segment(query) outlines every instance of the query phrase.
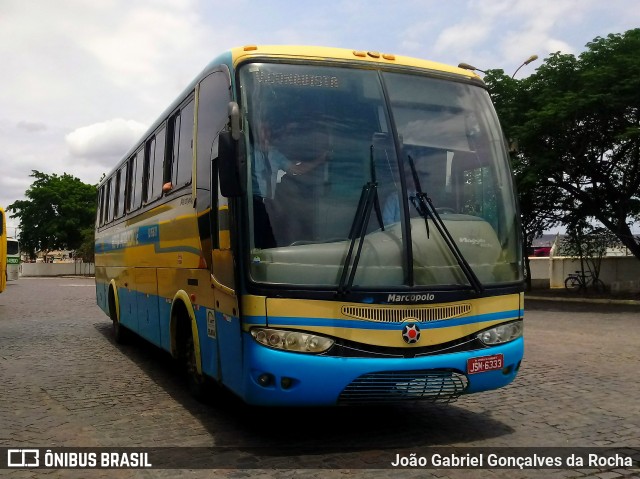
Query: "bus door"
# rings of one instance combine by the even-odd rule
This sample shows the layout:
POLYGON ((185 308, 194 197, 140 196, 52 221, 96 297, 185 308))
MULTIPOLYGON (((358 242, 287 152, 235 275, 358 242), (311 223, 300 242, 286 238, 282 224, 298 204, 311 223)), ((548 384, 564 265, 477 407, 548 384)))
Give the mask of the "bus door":
POLYGON ((216 308, 216 322, 217 328, 221 379, 224 384, 231 389, 240 392, 241 388, 243 367, 242 360, 242 346, 241 321, 239 312, 238 299, 235 289, 234 257, 230 242, 230 229, 228 200, 218 193, 218 210, 217 227, 212 233, 218 236, 217 241, 213 243, 216 247, 212 250, 212 277, 214 288, 214 297, 216 308))
POLYGON ((231 100, 230 77, 228 69, 223 64, 219 70, 213 72, 201 81, 197 88, 197 177, 198 199, 197 204, 201 214, 208 216, 208 226, 202 230, 207 231, 205 239, 201 234, 204 249, 208 246, 210 253, 211 281, 214 295, 213 308, 207 311, 207 336, 200 335, 200 344, 203 370, 223 383, 232 390, 239 391, 242 383, 242 357, 241 324, 237 297, 235 289, 234 258, 230 240, 230 226, 228 200, 219 193, 217 160, 218 156, 219 133, 227 124, 229 116, 229 104, 231 100))

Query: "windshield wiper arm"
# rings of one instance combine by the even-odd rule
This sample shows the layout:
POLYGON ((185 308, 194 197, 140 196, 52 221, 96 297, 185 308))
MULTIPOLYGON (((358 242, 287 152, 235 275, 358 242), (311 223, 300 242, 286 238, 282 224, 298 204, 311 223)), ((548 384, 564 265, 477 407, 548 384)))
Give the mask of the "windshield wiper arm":
POLYGON ((377 182, 370 181, 363 186, 357 209, 353 219, 349 235, 350 241, 349 249, 343 266, 337 291, 339 295, 344 295, 349 291, 353 283, 358 263, 360 258, 366 232, 371 214, 377 195, 377 182), (354 250, 356 243, 358 239, 358 246, 354 257, 354 250))
POLYGON ((372 209, 376 210, 376 217, 381 228, 384 232, 384 226, 377 187, 377 178, 374 157, 374 145, 370 145, 370 169, 371 181, 367 182, 363 187, 357 209, 353 219, 349 235, 350 241, 350 245, 341 274, 337 292, 340 296, 346 294, 352 286, 359 261, 372 209), (358 246, 354 257, 353 254, 357 238, 358 240, 358 246))
POLYGON ((377 187, 377 177, 375 165, 374 152, 374 147, 373 143, 370 147, 370 164, 371 184, 375 185, 374 198, 373 197, 374 204, 374 208, 376 213, 376 217, 380 226, 381 230, 384 231, 385 229, 383 221, 381 209, 377 187))
POLYGON ((476 293, 483 292, 483 286, 468 262, 458 247, 450 233, 427 194, 422 191, 414 161, 412 157, 408 154, 408 158, 416 189, 416 196, 418 205, 414 205, 424 219, 428 235, 429 229, 428 218, 431 218, 436 228, 453 255, 466 278, 476 293))

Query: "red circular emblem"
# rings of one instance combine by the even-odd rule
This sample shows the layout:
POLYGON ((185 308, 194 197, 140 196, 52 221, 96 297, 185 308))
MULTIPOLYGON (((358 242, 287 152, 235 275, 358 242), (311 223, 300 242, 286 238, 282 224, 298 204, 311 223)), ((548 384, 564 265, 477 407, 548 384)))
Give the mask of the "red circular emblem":
POLYGON ((411 323, 409 324, 405 324, 402 331, 402 336, 404 341, 409 344, 413 344, 418 342, 421 334, 419 325, 416 323, 411 323))

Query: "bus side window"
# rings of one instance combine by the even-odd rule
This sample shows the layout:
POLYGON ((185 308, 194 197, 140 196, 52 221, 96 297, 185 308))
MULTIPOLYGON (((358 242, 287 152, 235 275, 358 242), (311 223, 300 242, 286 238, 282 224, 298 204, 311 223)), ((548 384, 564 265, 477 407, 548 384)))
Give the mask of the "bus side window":
POLYGON ((166 134, 166 130, 163 126, 148 143, 149 165, 149 173, 148 182, 147 201, 150 202, 160 197, 162 193, 162 188, 164 176, 164 159, 166 134))
POLYGON ((125 197, 127 181, 127 165, 125 164, 118 170, 117 175, 117 185, 115 211, 115 218, 119 218, 123 216, 125 212, 125 197))
POLYGON ((103 223, 104 201, 104 185, 100 187, 98 194, 98 200, 96 220, 96 224, 99 228, 103 223))
POLYGON ((164 179, 164 183, 171 183, 171 190, 177 189, 191 182, 191 176, 193 153, 194 102, 193 98, 170 118, 168 123, 167 146, 167 152, 165 164, 164 179))
POLYGON ((164 177, 164 171, 166 128, 163 126, 156 134, 147 141, 146 148, 144 174, 145 178, 143 192, 143 203, 149 203, 161 196, 164 177))
POLYGON ((171 183, 172 187, 171 190, 175 190, 176 186, 176 172, 178 159, 180 136, 181 112, 179 111, 169 118, 167 129, 167 149, 164 167, 164 177, 163 184, 171 183))
POLYGON ((114 190, 112 186, 113 178, 109 178, 106 188, 105 199, 107 204, 106 209, 104 221, 106 223, 110 222, 113 218, 114 206, 114 190))
POLYGON ((114 192, 114 208, 113 219, 119 217, 119 199, 121 180, 121 171, 117 170, 115 175, 114 192))
POLYGON ((143 200, 145 164, 144 157, 145 159, 144 148, 141 148, 132 159, 132 166, 131 166, 133 174, 131 175, 132 181, 132 192, 131 211, 138 209, 141 205, 143 200))
POLYGON ((143 178, 142 203, 148 203, 152 197, 152 187, 153 165, 153 160, 155 152, 155 136, 146 142, 144 159, 143 178))
POLYGON ((188 104, 184 106, 180 113, 180 125, 176 143, 174 143, 174 147, 178 147, 177 155, 174 155, 174 160, 172 178, 175 187, 179 188, 191 182, 193 157, 193 141, 194 119, 194 100, 192 99, 188 104))
MULTIPOLYGON (((218 155, 218 135, 228 121, 228 106, 230 99, 228 73, 220 71, 211 74, 201 81, 199 88, 198 121, 197 142, 197 171, 196 175, 199 194, 211 191, 211 163, 218 155)), ((206 206, 215 203, 215 198, 206 198, 206 206)), ((205 200, 199 196, 198 201, 205 200)))
POLYGON ((127 161, 126 168, 127 172, 126 177, 127 179, 125 189, 125 200, 124 211, 128 212, 132 210, 133 198, 133 192, 134 194, 133 185, 133 177, 135 170, 135 156, 133 156, 127 161))

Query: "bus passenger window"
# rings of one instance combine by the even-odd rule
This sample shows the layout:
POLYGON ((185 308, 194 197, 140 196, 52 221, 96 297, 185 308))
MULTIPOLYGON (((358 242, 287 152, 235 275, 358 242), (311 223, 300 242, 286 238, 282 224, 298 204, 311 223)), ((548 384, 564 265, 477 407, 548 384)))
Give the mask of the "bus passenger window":
POLYGON ((96 224, 97 226, 101 226, 104 222, 104 197, 105 187, 104 185, 100 187, 98 195, 98 199, 97 214, 96 224))
POLYGON ((117 175, 117 185, 115 211, 115 218, 119 218, 123 216, 125 212, 125 197, 127 178, 127 166, 125 165, 118 170, 117 175))
POLYGON ((155 137, 154 137, 147 141, 145 149, 143 183, 142 202, 146 203, 152 199, 152 186, 153 166, 153 162, 155 151, 155 137))
POLYGON ((113 178, 110 178, 107 183, 106 191, 106 195, 105 197, 107 204, 105 223, 109 222, 113 219, 114 201, 114 194, 112 186, 112 182, 113 178))
POLYGON ((192 99, 182 110, 180 114, 181 121, 174 145, 174 149, 178 148, 177 154, 174 156, 174 160, 172 180, 175 187, 180 187, 191 182, 191 176, 193 152, 192 143, 193 139, 194 117, 194 102, 192 99))
POLYGON ((163 126, 147 143, 145 161, 145 187, 143 196, 144 202, 150 202, 160 197, 162 193, 162 189, 164 177, 164 158, 165 150, 166 130, 163 126))
POLYGON ((165 144, 166 136, 166 131, 164 127, 155 135, 155 148, 153 166, 152 192, 151 197, 151 201, 161 196, 164 177, 165 144))
POLYGON ((127 172, 126 175, 125 198, 125 202, 124 209, 125 213, 132 210, 133 198, 133 176, 135 169, 135 155, 127 160, 126 168, 127 172))
POLYGON ((114 218, 116 218, 120 215, 118 214, 119 210, 118 208, 119 206, 119 198, 121 179, 121 173, 119 169, 116 173, 115 181, 114 194, 114 218))
POLYGON ((131 210, 136 210, 141 206, 143 199, 144 173, 144 149, 140 149, 132 159, 132 193, 131 210))
POLYGON ((186 105, 169 120, 167 140, 167 161, 165 165, 164 178, 164 183, 171 183, 172 190, 179 188, 191 182, 191 174, 193 154, 192 139, 193 141, 194 115, 194 101, 193 99, 186 105))
POLYGON ((177 166, 180 132, 181 116, 181 112, 178 112, 169 119, 168 126, 166 159, 164 167, 164 177, 163 184, 172 183, 172 189, 175 189, 176 183, 176 175, 175 171, 177 166))
MULTIPOLYGON (((217 141, 218 135, 228 120, 228 104, 230 100, 228 74, 224 72, 214 72, 200 82, 200 96, 198 110, 197 157, 197 187, 204 192, 210 188, 211 174, 211 160, 217 158, 218 154, 217 141)), ((210 200, 205 200, 205 204, 210 204, 210 200)), ((205 197, 199 197, 199 202, 205 197)))

